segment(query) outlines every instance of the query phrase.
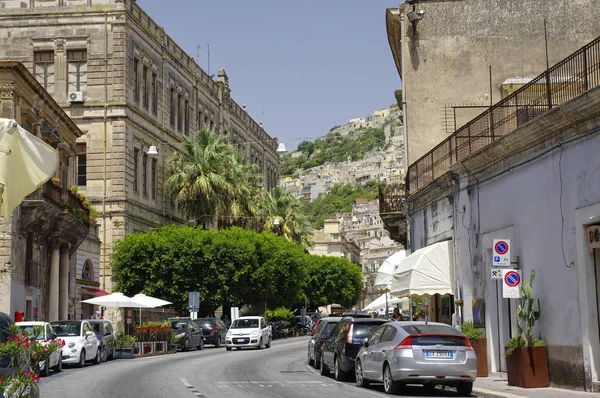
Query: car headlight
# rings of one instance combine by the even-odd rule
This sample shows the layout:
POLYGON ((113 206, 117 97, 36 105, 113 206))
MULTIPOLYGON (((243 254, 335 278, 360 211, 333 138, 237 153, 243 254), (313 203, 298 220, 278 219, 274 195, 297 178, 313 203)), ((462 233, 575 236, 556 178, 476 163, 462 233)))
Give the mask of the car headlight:
POLYGON ((76 345, 76 343, 74 342, 70 342, 68 345, 69 348, 74 348, 76 345))
POLYGON ((258 332, 257 330, 255 331, 251 331, 251 336, 258 336, 258 332))

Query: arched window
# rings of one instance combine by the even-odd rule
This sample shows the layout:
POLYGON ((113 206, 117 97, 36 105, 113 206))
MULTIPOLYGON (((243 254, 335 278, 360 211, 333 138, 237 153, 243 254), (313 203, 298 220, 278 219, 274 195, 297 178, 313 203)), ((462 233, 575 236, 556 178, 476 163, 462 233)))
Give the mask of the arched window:
POLYGON ((82 279, 88 281, 94 281, 94 269, 92 261, 88 258, 84 263, 83 269, 82 272, 82 279))

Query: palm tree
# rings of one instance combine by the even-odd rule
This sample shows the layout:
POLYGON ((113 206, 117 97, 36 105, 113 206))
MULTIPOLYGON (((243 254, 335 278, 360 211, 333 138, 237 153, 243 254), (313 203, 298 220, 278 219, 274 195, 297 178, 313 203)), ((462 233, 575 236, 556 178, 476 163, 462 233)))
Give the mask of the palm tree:
POLYGON ((262 208, 262 214, 264 221, 263 226, 263 230, 271 231, 305 247, 309 247, 312 243, 308 219, 302 210, 299 202, 291 193, 291 192, 280 186, 276 186, 269 192, 264 194, 264 198, 262 208))
POLYGON ((214 130, 204 128, 199 131, 195 140, 184 136, 182 140, 182 152, 174 154, 169 160, 170 175, 165 182, 165 189, 173 197, 184 216, 196 219, 200 218, 204 226, 215 219, 236 215, 241 215, 241 200, 250 188, 244 181, 252 175, 251 170, 240 161, 240 157, 234 147, 229 144, 224 136, 216 134, 214 130))

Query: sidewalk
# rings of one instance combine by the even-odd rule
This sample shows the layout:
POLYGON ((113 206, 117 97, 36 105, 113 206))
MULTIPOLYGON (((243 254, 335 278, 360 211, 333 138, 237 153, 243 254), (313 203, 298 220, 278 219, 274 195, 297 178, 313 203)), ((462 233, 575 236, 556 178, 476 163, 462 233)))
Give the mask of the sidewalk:
POLYGON ((538 388, 528 389, 510 386, 507 384, 507 378, 505 373, 490 373, 489 377, 477 378, 474 384, 473 395, 479 397, 502 398, 536 398, 540 397, 549 398, 578 397, 600 397, 600 394, 591 392, 573 391, 556 388, 538 388))

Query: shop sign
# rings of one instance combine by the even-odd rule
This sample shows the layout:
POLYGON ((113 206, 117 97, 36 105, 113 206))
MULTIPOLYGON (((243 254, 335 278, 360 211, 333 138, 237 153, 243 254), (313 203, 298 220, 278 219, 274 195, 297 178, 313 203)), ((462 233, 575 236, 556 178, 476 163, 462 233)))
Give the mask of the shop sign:
POLYGON ((591 253, 595 249, 600 249, 600 225, 592 225, 594 226, 589 226, 587 229, 587 234, 588 246, 591 253))

